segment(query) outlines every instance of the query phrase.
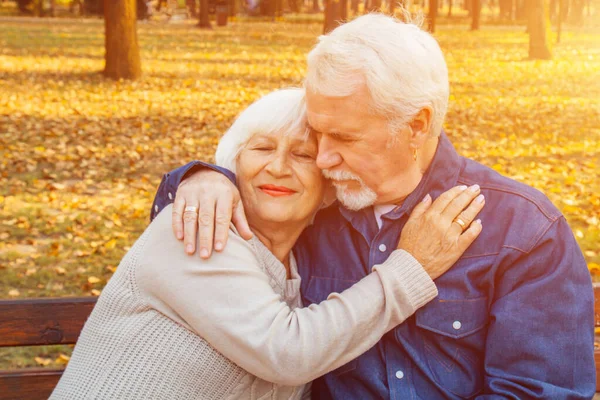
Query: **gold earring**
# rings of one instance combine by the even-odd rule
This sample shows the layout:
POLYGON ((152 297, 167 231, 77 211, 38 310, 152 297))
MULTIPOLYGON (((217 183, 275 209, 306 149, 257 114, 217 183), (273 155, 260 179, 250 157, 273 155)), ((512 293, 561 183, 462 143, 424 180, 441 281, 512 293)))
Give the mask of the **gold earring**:
POLYGON ((417 149, 414 149, 413 152, 413 157, 414 161, 417 161, 417 149))

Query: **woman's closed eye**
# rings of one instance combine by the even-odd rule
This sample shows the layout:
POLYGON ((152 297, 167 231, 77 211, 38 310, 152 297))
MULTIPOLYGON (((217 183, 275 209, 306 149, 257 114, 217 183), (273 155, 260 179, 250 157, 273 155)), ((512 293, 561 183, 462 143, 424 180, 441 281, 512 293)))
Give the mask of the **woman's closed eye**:
POLYGON ((314 154, 306 152, 294 152, 293 155, 299 158, 308 160, 312 160, 316 159, 316 156, 314 154))
POLYGON ((253 146, 253 150, 262 151, 270 151, 274 150, 274 148, 273 146, 265 145, 258 145, 254 147, 253 146))

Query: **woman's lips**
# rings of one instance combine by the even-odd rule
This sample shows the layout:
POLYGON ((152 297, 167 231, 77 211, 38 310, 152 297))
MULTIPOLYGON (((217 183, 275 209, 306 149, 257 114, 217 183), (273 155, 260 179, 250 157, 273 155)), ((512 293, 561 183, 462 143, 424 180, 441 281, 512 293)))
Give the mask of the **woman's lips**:
POLYGON ((258 187, 265 193, 271 196, 275 197, 288 196, 292 195, 296 193, 296 191, 286 187, 280 186, 272 185, 268 184, 270 185, 262 185, 258 187))

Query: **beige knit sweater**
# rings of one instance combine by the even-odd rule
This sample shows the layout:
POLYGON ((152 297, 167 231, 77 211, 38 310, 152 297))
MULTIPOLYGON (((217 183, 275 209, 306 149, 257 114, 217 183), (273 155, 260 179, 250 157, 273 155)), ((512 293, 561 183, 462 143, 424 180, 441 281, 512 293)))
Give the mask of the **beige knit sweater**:
POLYGON ((299 295, 300 279, 292 259, 292 279, 286 280, 286 269, 258 239, 245 241, 233 232, 224 252, 214 254, 208 261, 184 254, 182 243, 172 236, 170 205, 150 225, 126 255, 100 297, 82 332, 66 370, 51 396, 52 400, 75 399, 226 399, 298 399, 302 397, 306 383, 352 360, 376 344, 383 335, 437 295, 436 287, 417 261, 405 251, 394 251, 386 262, 373 268, 373 273, 342 293, 333 293, 322 304, 301 308, 299 295))

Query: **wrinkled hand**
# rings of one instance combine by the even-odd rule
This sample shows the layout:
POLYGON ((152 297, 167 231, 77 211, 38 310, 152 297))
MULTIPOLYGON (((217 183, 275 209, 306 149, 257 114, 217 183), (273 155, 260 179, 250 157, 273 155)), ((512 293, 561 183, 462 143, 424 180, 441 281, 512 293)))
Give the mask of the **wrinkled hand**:
POLYGON ((173 207, 172 221, 173 231, 176 237, 184 242, 186 253, 193 254, 196 250, 197 236, 199 232, 199 253, 202 258, 210 258, 214 244, 215 250, 220 251, 225 247, 228 237, 230 222, 233 222, 241 236, 247 240, 253 236, 245 216, 243 207, 238 189, 227 177, 220 173, 209 169, 204 169, 193 174, 187 178, 179 185, 173 207), (197 211, 186 211, 187 206, 196 207, 197 211))
POLYGON ((429 194, 416 206, 402 231, 398 247, 408 252, 419 261, 433 280, 448 270, 460 257, 479 235, 482 229, 481 220, 473 221, 484 205, 485 200, 477 184, 470 187, 460 186, 451 189, 439 196, 432 204, 429 194), (464 223, 464 227, 458 222, 457 217, 464 223))

